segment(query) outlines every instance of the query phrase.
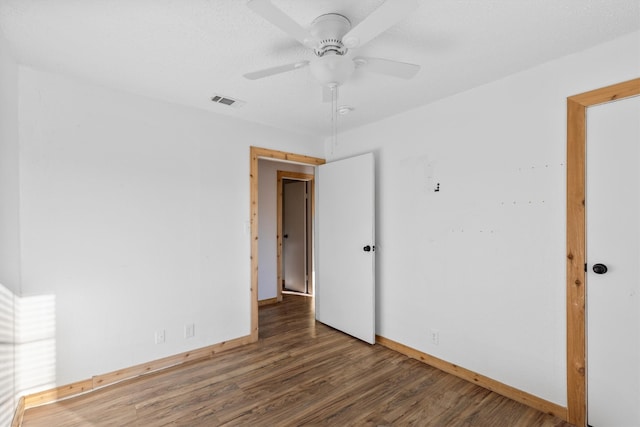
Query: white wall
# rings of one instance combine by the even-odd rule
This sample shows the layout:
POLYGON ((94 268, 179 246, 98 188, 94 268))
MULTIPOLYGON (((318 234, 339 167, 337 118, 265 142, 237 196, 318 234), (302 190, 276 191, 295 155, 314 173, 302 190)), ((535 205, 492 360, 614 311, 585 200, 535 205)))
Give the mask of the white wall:
POLYGON ((565 221, 566 97, 579 93, 640 76, 640 33, 636 33, 388 119, 340 135, 334 155, 326 158, 338 159, 373 150, 377 160, 377 333, 383 336, 564 406, 566 402, 565 315, 565 221), (439 346, 430 342, 430 329, 439 330, 439 346), (433 191, 440 182, 440 192, 433 191))
POLYGON ((15 295, 8 289, 0 284, 0 426, 9 426, 17 403, 16 397, 15 376, 16 371, 15 358, 15 295))
POLYGON ((259 188, 258 192, 259 214, 259 220, 258 289, 258 300, 264 300, 277 297, 277 174, 277 170, 299 172, 309 174, 314 174, 314 167, 261 159, 258 166, 259 188))
POLYGON ((20 290, 20 252, 19 229, 19 178, 18 157, 19 153, 18 138, 18 66, 10 55, 6 42, 0 34, 0 426, 9 425, 16 405, 16 391, 15 380, 16 374, 15 355, 15 302, 20 290))
POLYGON ((15 293, 19 293, 20 274, 19 211, 19 165, 18 158, 19 154, 18 135, 18 66, 10 55, 8 46, 0 34, 0 201, 0 283, 15 293))
POLYGON ((196 110, 145 99, 26 68, 20 68, 21 220, 24 295, 54 295, 56 307, 56 381, 59 385, 188 350, 247 335, 250 331, 250 237, 245 227, 249 217, 249 145, 255 145, 316 156, 322 153, 322 141, 196 110), (196 338, 183 339, 183 327, 195 322, 196 338), (166 329, 166 343, 154 344, 154 331, 166 329))

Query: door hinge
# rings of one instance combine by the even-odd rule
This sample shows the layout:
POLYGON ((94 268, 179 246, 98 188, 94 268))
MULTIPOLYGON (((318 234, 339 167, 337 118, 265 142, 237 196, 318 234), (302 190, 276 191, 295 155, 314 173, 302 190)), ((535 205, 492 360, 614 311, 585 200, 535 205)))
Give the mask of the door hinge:
POLYGON ((584 267, 584 271, 587 272, 588 270, 587 269, 587 265, 585 262, 584 267))

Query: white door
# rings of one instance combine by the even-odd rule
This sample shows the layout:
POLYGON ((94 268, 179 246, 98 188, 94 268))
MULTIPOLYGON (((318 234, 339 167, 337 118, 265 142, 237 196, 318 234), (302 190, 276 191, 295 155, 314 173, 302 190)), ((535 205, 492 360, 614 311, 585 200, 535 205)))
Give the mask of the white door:
POLYGON ((374 158, 372 153, 321 165, 318 169, 317 190, 316 263, 316 319, 321 322, 371 344, 375 343, 375 314, 374 249, 374 158))
POLYGON ((283 185, 283 255, 282 259, 285 288, 293 291, 307 293, 306 280, 306 267, 307 227, 306 220, 307 216, 306 209, 306 189, 307 183, 303 181, 285 181, 283 185))
POLYGON ((587 357, 588 424, 595 427, 623 427, 640 426, 640 174, 640 96, 589 108, 587 114, 587 180, 586 199, 587 225, 587 357))

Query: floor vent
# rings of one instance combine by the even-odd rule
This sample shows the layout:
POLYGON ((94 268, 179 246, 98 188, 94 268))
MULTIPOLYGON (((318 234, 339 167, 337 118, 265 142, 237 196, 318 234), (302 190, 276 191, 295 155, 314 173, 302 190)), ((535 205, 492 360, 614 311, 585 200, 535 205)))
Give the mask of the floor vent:
POLYGON ((245 104, 245 102, 239 100, 224 96, 218 95, 214 95, 211 99, 214 103, 221 104, 234 107, 239 107, 245 104))

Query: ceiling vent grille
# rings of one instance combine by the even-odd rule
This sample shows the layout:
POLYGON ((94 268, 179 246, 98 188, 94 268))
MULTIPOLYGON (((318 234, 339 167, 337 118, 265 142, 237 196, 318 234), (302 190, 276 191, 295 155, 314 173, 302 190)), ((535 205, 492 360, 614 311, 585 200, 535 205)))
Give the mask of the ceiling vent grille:
POLYGON ((232 98, 226 96, 218 95, 216 94, 211 97, 211 101, 215 103, 233 107, 239 107, 245 104, 245 102, 232 98))

